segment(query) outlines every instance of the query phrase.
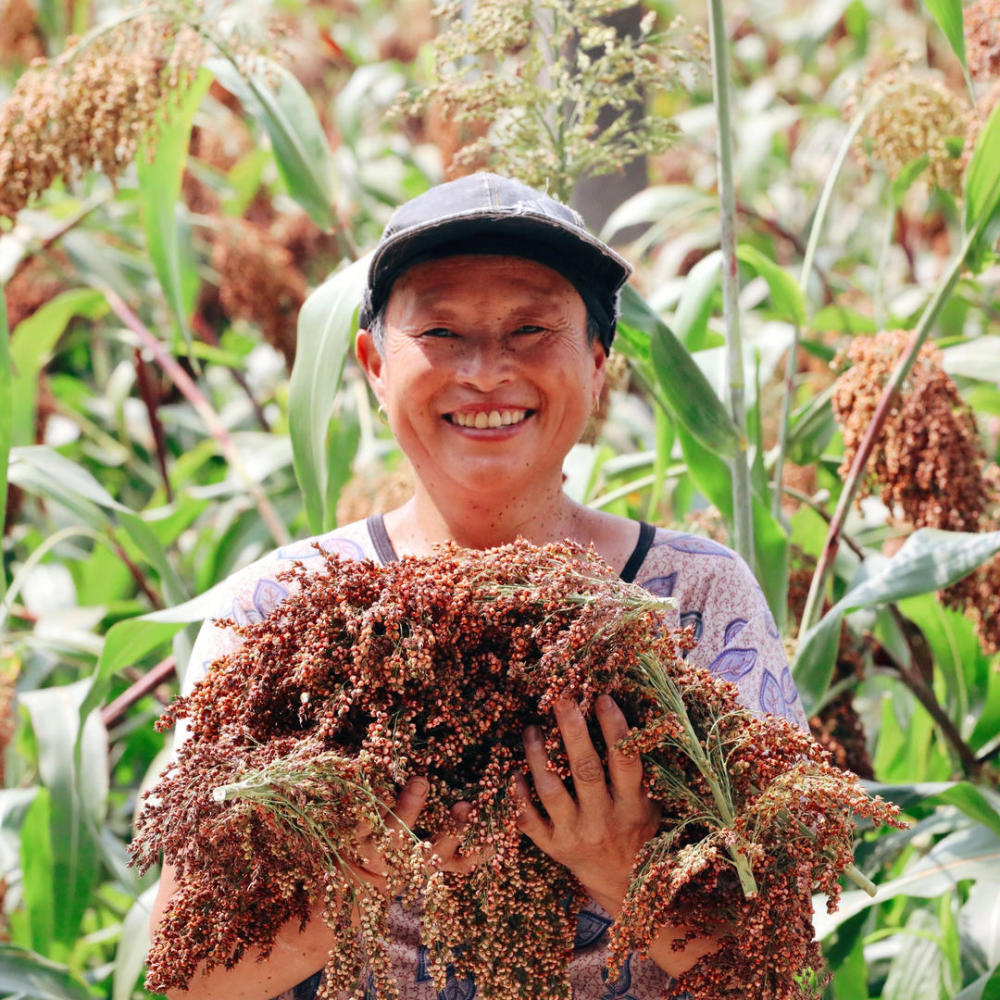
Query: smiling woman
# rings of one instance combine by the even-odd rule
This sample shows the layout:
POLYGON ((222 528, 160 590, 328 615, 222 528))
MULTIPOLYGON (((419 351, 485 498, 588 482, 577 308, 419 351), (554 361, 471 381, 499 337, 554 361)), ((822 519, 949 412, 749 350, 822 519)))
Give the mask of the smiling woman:
MULTIPOLYGON (((581 434, 600 392, 618 313, 618 295, 631 269, 615 252, 588 233, 576 213, 535 190, 495 175, 479 174, 434 188, 397 210, 374 253, 362 307, 356 355, 415 474, 415 495, 396 510, 280 550, 235 575, 219 614, 243 622, 267 618, 275 605, 258 605, 264 583, 295 600, 274 578, 295 559, 308 566, 318 546, 348 557, 390 563, 401 556, 430 554, 443 541, 481 550, 522 537, 539 545, 566 539, 590 547, 623 578, 676 601, 665 623, 691 625, 694 642, 688 660, 734 683, 745 706, 805 723, 779 637, 759 587, 743 562, 722 546, 580 506, 563 492, 562 462, 581 434)), ((634 861, 659 824, 658 810, 645 794, 640 758, 616 751, 602 761, 589 737, 579 706, 569 701, 554 709, 578 791, 575 797, 546 767, 547 755, 532 730, 524 739, 532 782, 521 781, 522 833, 575 877, 591 899, 581 912, 569 976, 579 1000, 627 994, 635 1000, 670 996, 670 980, 718 947, 714 937, 693 937, 679 922, 663 926, 646 959, 631 955, 615 984, 606 981, 607 931, 622 905, 634 861)), ((267 957, 251 949, 234 967, 195 974, 186 997, 266 1000, 280 993, 303 1000, 316 993, 332 939, 318 898, 310 922, 285 926, 267 957)), ((415 914, 395 904, 391 923, 394 970, 404 998, 432 1000, 436 993, 425 967, 415 914)), ((189 690, 209 664, 239 643, 232 632, 209 622, 200 633, 184 683, 189 690)), ((417 776, 406 782, 386 823, 416 827, 428 785, 417 776)), ((468 872, 480 859, 463 856, 454 831, 438 835, 433 850, 448 871, 468 872)), ((610 698, 598 699, 597 716, 609 747, 628 734, 624 715, 610 698)), ((365 830, 356 831, 362 878, 383 887, 384 865, 365 830)), ((154 911, 154 927, 179 881, 168 862, 154 911)), ((453 995, 471 997, 476 984, 455 982, 453 995)), ((467 814, 459 803, 453 814, 459 827, 467 814)))

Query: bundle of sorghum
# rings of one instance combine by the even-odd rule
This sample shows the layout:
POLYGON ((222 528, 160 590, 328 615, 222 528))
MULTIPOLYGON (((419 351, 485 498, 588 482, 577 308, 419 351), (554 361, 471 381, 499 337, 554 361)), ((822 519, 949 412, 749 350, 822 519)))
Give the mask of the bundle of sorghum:
MULTIPOLYGON (((850 865, 854 814, 893 823, 894 807, 867 797, 854 778, 832 766, 812 739, 781 718, 754 718, 738 704, 734 688, 682 660, 691 639, 662 627, 663 601, 617 579, 593 553, 568 544, 539 547, 522 542, 482 552, 446 547, 431 559, 408 558, 385 567, 331 557, 322 572, 290 571, 297 591, 263 623, 239 627, 242 647, 215 662, 204 680, 162 720, 189 719, 190 737, 149 797, 132 848, 135 863, 146 869, 162 852, 177 868, 180 888, 168 906, 150 950, 148 986, 157 991, 186 986, 198 966, 232 965, 252 945, 268 950, 283 922, 306 919, 317 900, 325 900, 325 918, 338 933, 327 971, 327 990, 358 991, 370 973, 380 998, 396 994, 386 952, 388 899, 396 895, 421 911, 421 935, 442 988, 446 965, 474 977, 485 998, 569 997, 567 971, 582 886, 519 833, 511 776, 524 769, 522 732, 531 723, 544 729, 553 768, 569 781, 569 767, 550 708, 558 698, 573 697, 591 721, 595 696, 606 691, 621 704, 633 728, 626 742, 645 757, 648 793, 662 805, 661 830, 638 857, 631 889, 611 935, 611 966, 646 948, 668 920, 720 938, 720 949, 676 982, 695 998, 735 995, 777 999, 805 995, 798 978, 821 961, 810 924, 812 891, 838 898, 838 876, 850 865), (486 858, 470 875, 445 872, 428 861, 425 837, 450 823, 450 808, 459 800, 472 803, 462 847, 486 858), (411 774, 426 775, 430 788, 418 830, 404 842, 386 826, 386 807, 411 774), (386 894, 359 880, 356 829, 369 827, 390 868, 386 894)), ((605 751, 596 723, 591 731, 598 750, 605 751)))

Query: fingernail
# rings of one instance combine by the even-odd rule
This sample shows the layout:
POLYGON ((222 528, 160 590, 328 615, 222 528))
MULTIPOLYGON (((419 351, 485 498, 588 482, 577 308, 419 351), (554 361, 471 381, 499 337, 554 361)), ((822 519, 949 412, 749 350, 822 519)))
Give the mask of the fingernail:
POLYGON ((413 776, 409 781, 409 787, 411 791, 421 795, 426 792, 429 786, 429 784, 426 778, 422 776, 413 776))
POLYGON ((608 694, 601 694, 596 700, 596 707, 600 710, 605 711, 611 708, 615 705, 614 701, 608 694))
POLYGON ((532 745, 540 744, 542 740, 541 730, 536 726, 533 725, 526 728, 524 735, 525 742, 532 745))

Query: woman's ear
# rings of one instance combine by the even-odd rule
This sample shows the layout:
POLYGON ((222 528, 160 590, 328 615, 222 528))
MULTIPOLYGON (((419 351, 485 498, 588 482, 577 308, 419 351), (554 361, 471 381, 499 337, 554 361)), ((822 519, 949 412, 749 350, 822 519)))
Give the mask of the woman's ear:
POLYGON ((355 355, 377 399, 382 403, 382 375, 384 362, 369 331, 365 329, 359 329, 355 342, 355 355))

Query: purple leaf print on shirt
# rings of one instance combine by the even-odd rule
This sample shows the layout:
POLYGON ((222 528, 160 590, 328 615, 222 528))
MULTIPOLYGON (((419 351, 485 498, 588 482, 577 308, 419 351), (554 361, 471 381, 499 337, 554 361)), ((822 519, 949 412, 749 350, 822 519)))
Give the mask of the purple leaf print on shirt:
POLYGON ((756 662, 757 656, 757 650, 748 648, 724 649, 709 666, 710 672, 721 678, 734 681, 744 676, 752 670, 756 662))
POLYGON ((598 914, 582 909, 579 914, 573 945, 574 950, 579 950, 591 946, 602 939, 613 922, 610 918, 603 917, 598 914))
MULTIPOLYGON (((320 541, 319 546, 323 552, 340 555, 347 558, 360 560, 364 557, 364 553, 360 545, 348 539, 340 538, 331 538, 320 541)), ((279 549, 278 555, 281 559, 292 560, 303 560, 317 557, 321 554, 317 549, 315 540, 306 540, 279 549)))
POLYGON ((733 554, 725 547, 715 542, 693 535, 683 534, 666 540, 666 544, 673 549, 686 554, 719 556, 729 559, 733 559, 733 554))
POLYGON ((253 596, 253 602, 254 606, 263 619, 268 617, 274 609, 287 595, 287 590, 275 581, 267 579, 260 579, 257 584, 253 596))
POLYGON ((748 623, 747 619, 737 618, 727 624, 724 633, 724 640, 723 645, 727 647, 745 627, 748 623))
POLYGON ((607 989, 602 995, 601 1000, 617 1000, 621 998, 625 1000, 636 1000, 628 993, 632 980, 630 965, 632 956, 629 955, 621 971, 614 981, 609 981, 607 970, 602 968, 601 975, 607 989))
POLYGON ((668 575, 650 578, 641 585, 651 593, 659 597, 668 597, 672 596, 678 574, 675 572, 668 575))
POLYGON ((785 704, 792 705, 796 702, 798 695, 796 687, 789 667, 785 666, 781 673, 780 684, 782 694, 785 704))
POLYGON ((700 639, 703 633, 703 618, 701 612, 694 610, 682 612, 680 615, 680 625, 683 629, 689 626, 693 627, 693 635, 696 642, 700 639))
POLYGON ((231 611, 231 617, 235 620, 238 625, 256 624, 263 620, 259 612, 254 608, 245 608, 238 600, 234 600, 231 611))
POLYGON ((765 670, 761 684, 759 701, 760 707, 763 712, 779 716, 784 716, 784 699, 782 695, 781 686, 775 677, 770 672, 765 670))

